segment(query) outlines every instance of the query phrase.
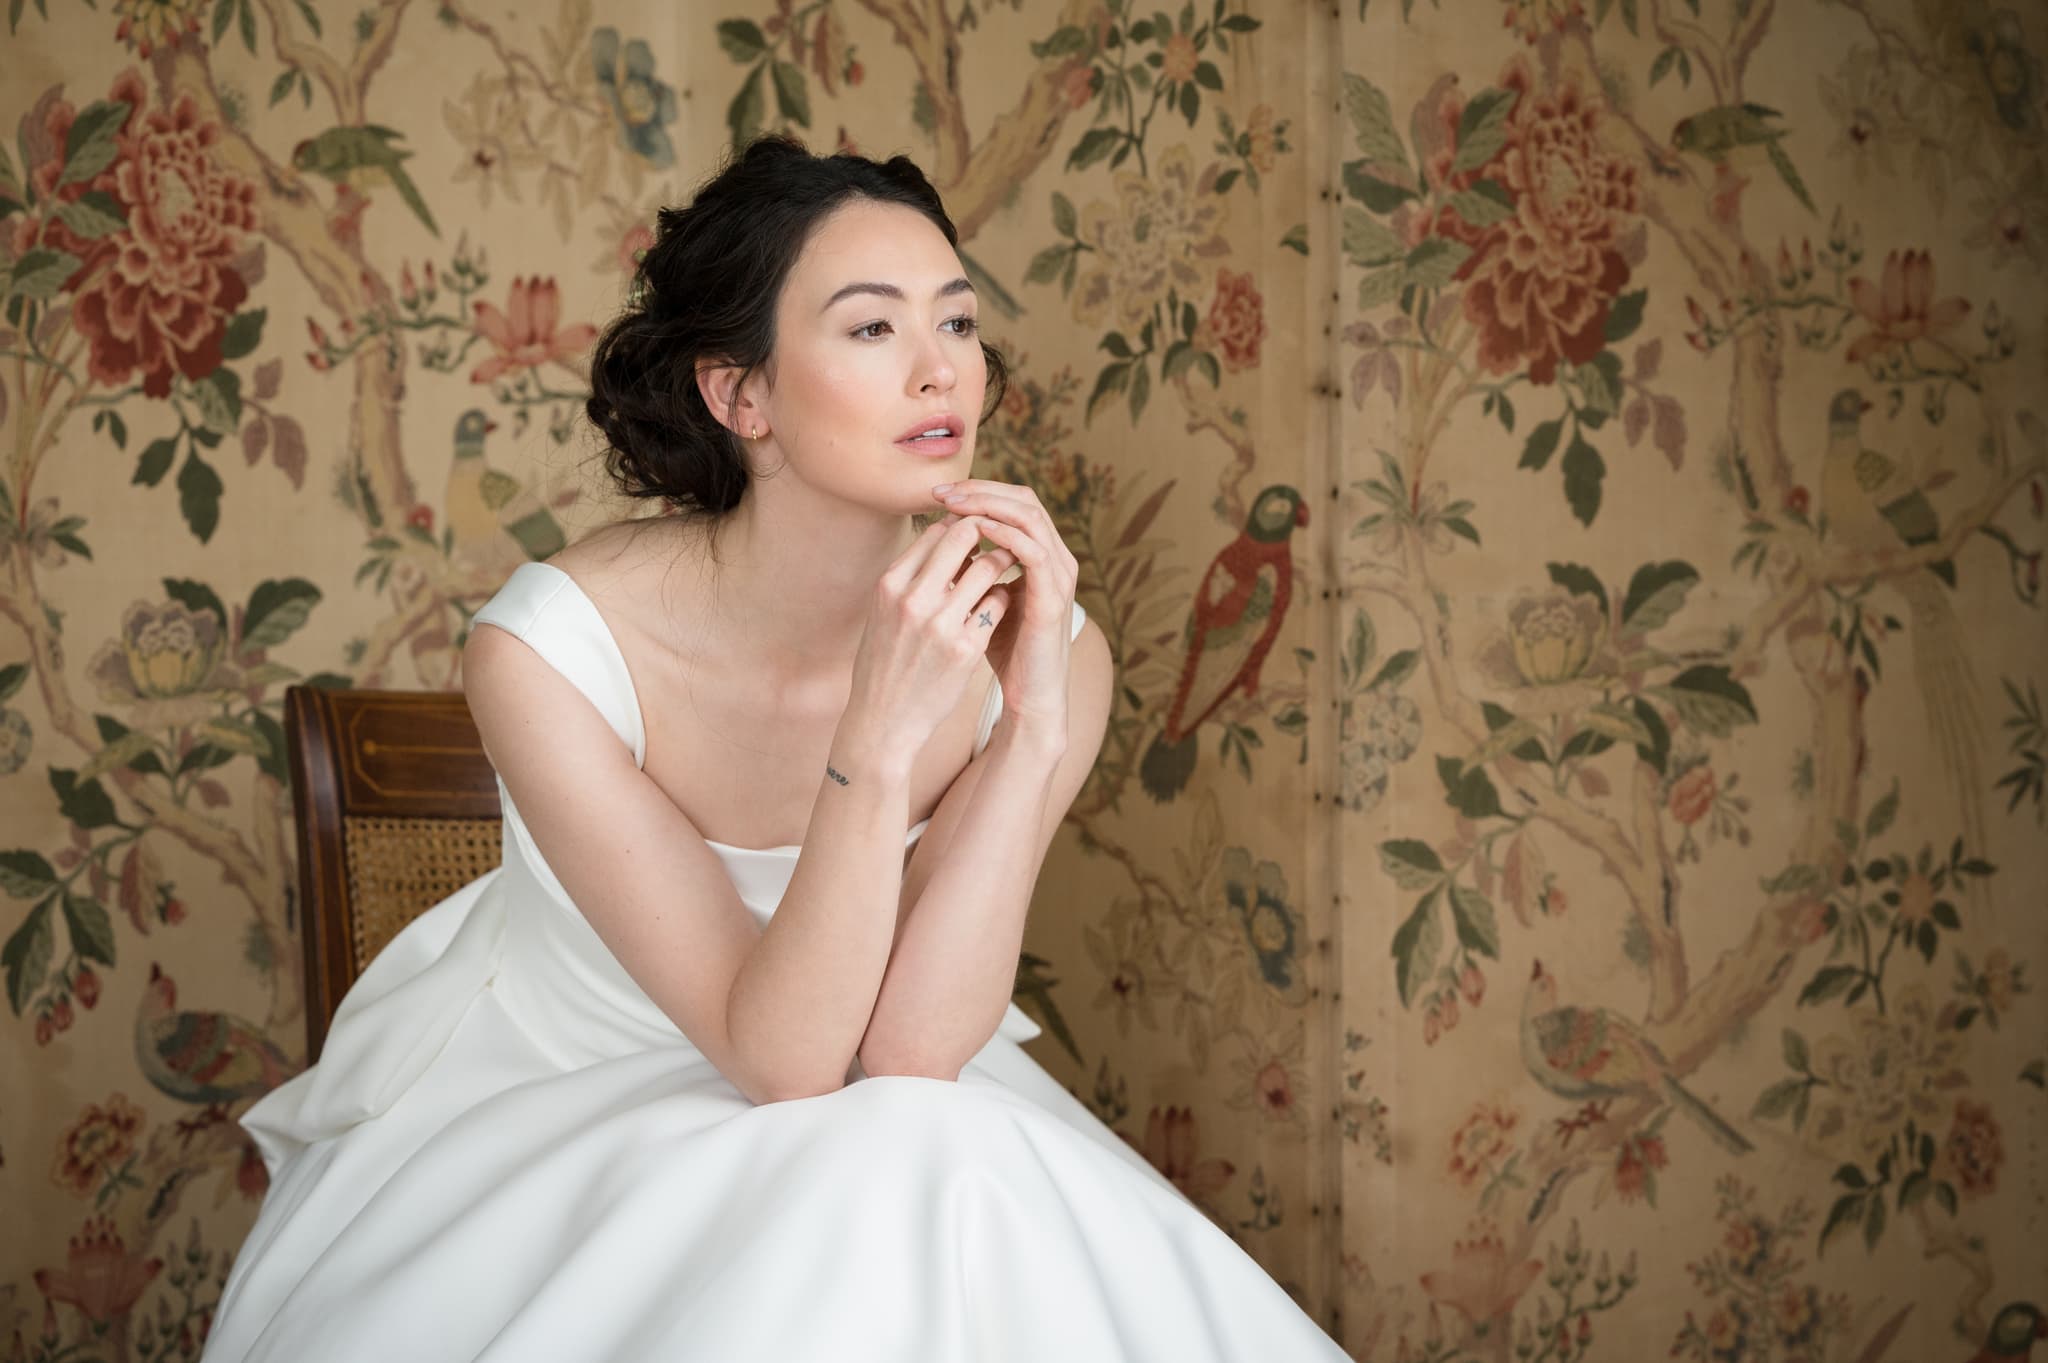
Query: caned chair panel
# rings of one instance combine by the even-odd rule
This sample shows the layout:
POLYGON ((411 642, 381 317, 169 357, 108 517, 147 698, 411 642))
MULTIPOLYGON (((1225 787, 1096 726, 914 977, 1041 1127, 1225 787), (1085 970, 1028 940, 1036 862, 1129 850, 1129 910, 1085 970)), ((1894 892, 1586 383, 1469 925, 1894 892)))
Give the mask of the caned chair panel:
POLYGON ((399 930, 425 909, 501 862, 501 811, 496 778, 461 693, 326 689, 295 685, 286 691, 285 729, 294 800, 309 1065, 316 1060, 335 1007, 358 975, 399 930))
POLYGON ((502 824, 499 820, 455 819, 345 815, 344 822, 352 974, 359 974, 396 933, 427 909, 502 862, 502 824))

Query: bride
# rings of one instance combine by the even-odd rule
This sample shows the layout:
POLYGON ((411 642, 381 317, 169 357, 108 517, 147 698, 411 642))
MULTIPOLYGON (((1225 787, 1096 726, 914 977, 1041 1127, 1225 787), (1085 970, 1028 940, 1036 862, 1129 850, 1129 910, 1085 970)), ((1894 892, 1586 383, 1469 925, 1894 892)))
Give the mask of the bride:
POLYGON ((677 512, 602 527, 545 563, 524 563, 476 617, 465 655, 465 693, 502 787, 505 863, 424 913, 376 958, 339 1007, 320 1061, 245 1114, 273 1181, 222 1297, 206 1360, 1065 1360, 1333 1360, 1344 1355, 1248 1255, 1019 1048, 1038 1028, 1009 1002, 1027 907, 1049 841, 1092 766, 1107 722, 1113 667, 1104 636, 1073 600, 1077 565, 1029 488, 970 477, 977 424, 1003 395, 1002 358, 976 334, 977 304, 938 195, 910 160, 812 156, 792 140, 756 140, 660 223, 626 309, 595 347, 589 409, 620 491, 677 512))

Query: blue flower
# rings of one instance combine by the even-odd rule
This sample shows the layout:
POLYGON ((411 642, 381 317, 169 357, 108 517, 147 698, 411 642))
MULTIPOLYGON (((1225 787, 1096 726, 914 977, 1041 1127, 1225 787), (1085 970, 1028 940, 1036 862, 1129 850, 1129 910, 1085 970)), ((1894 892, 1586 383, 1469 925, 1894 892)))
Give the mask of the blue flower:
POLYGON ((624 45, 622 55, 618 30, 607 26, 594 31, 590 44, 596 79, 617 120, 623 145, 657 168, 674 165, 675 152, 665 127, 677 119, 678 109, 673 87, 654 78, 654 57, 646 42, 637 38, 624 45))

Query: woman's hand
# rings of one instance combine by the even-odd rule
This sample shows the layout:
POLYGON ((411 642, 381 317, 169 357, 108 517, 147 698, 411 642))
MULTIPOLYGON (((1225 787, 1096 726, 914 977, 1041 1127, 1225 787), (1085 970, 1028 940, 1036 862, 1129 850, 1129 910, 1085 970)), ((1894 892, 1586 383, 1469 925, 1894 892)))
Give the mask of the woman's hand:
POLYGON ((991 585, 1014 561, 1005 549, 974 555, 987 524, 984 517, 970 515, 933 521, 878 578, 854 666, 853 684, 845 714, 895 751, 915 754, 956 707, 975 666, 1013 602, 1009 590, 991 585))
POLYGON ((973 516, 983 519, 982 534, 1012 555, 1021 569, 1021 578, 1007 586, 1012 606, 995 626, 985 652, 1002 688, 1005 719, 1020 731, 1033 733, 1051 742, 1064 743, 1067 732, 1067 691, 1072 629, 1072 607, 1079 565, 1066 547, 1052 519, 1030 487, 982 479, 968 479, 936 495, 954 517, 973 516), (1021 585, 1022 607, 1016 605, 1021 585))

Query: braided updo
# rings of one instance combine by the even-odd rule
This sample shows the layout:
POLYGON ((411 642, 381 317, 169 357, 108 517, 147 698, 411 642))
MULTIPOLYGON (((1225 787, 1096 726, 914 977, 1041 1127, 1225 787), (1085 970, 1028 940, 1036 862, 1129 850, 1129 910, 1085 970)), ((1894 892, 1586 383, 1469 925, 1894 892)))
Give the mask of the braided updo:
MULTIPOLYGON (((608 325, 593 348, 587 416, 606 441, 605 467, 625 497, 662 499, 686 516, 719 519, 739 504, 748 488, 748 468, 738 436, 707 409, 695 377, 700 360, 738 366, 743 383, 774 351, 777 298, 812 231, 837 207, 855 197, 910 207, 928 217, 955 247, 958 235, 933 186, 914 162, 901 154, 882 162, 851 154, 815 156, 794 138, 769 134, 751 142, 700 187, 688 205, 659 210, 655 242, 638 264, 626 309, 608 325)), ((1008 375, 1001 353, 983 341, 988 377, 983 420, 1003 399, 1008 375)))

